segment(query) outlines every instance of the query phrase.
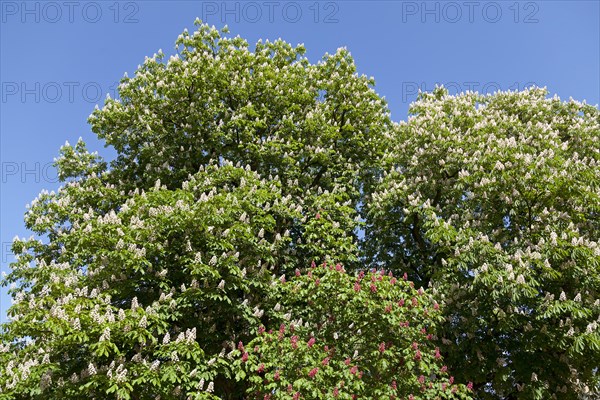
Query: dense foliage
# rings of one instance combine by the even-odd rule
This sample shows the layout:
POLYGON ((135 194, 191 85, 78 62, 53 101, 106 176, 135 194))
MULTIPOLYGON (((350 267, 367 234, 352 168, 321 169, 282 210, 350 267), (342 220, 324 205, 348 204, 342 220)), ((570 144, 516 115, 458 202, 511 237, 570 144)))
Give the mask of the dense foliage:
POLYGON ((120 82, 119 99, 109 99, 89 117, 92 130, 118 153, 111 163, 88 151, 84 142, 62 146, 56 165, 63 184, 56 192, 43 192, 30 206, 24 222, 38 237, 14 239, 12 272, 4 279, 14 300, 0 333, 0 399, 69 399, 92 398, 145 399, 348 399, 591 398, 598 395, 600 256, 599 238, 600 184, 600 113, 596 107, 549 98, 542 88, 484 96, 472 92, 451 97, 442 88, 419 97, 407 122, 392 124, 385 102, 373 91, 374 80, 358 75, 350 53, 342 48, 313 65, 303 56, 304 50, 281 41, 257 43, 253 49, 242 39, 199 23, 195 33, 184 32, 176 42, 177 54, 166 61, 161 51, 120 82))
POLYGON ((343 399, 377 398, 394 399, 414 398, 466 399, 471 385, 456 385, 446 366, 442 364, 440 349, 434 345, 436 324, 443 318, 432 295, 414 287, 414 283, 381 271, 361 272, 355 276, 347 274, 342 265, 314 265, 305 275, 298 270, 290 281, 282 279, 271 292, 277 315, 267 328, 259 327, 257 337, 247 344, 239 342, 237 354, 242 373, 249 375, 250 391, 257 399, 305 398, 316 399, 338 398, 343 399))
POLYGON ((600 362, 600 334, 597 328, 600 321, 600 155, 600 114, 598 108, 574 101, 563 102, 556 97, 548 99, 546 90, 536 89, 483 96, 473 92, 451 97, 442 88, 424 95, 411 108, 412 118, 396 126, 393 144, 385 156, 387 173, 372 198, 366 244, 375 262, 388 268, 405 269, 418 283, 436 286, 447 318, 444 328, 448 364, 457 367, 457 376, 473 379, 480 398, 550 398, 554 393, 561 399, 576 398, 582 394, 598 395, 598 366, 600 362))

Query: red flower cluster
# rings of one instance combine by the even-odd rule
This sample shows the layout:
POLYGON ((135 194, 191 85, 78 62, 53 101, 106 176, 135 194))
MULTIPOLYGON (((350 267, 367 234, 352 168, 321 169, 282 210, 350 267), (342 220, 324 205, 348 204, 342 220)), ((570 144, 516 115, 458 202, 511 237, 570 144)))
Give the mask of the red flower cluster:
POLYGON ((291 344, 293 349, 297 349, 298 346, 297 343, 299 339, 300 338, 296 335, 294 335, 290 338, 291 344))

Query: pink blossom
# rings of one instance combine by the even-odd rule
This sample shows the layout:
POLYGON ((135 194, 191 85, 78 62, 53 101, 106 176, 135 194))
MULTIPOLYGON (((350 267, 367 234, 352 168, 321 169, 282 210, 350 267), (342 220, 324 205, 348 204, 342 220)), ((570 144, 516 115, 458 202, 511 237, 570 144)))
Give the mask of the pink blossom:
POLYGON ((315 268, 316 266, 316 264, 314 260, 312 261, 311 262, 311 268, 315 268))
POLYGON ((315 217, 316 220, 317 218, 317 220, 321 218, 321 217, 320 213, 317 213, 315 217))
POLYGON ((440 351, 438 347, 436 347, 435 352, 435 358, 437 359, 441 358, 441 356, 440 351))
POLYGON ((333 395, 334 397, 338 397, 339 395, 339 391, 337 387, 335 387, 333 391, 333 395))
POLYGON ((357 282, 355 282, 354 287, 354 291, 359 292, 361 289, 361 287, 359 283, 357 282))
POLYGON ((316 341, 314 337, 312 337, 308 340, 307 344, 310 349, 314 344, 315 342, 316 341))
POLYGON ((425 380, 425 379, 424 375, 420 375, 418 379, 419 383, 423 384, 425 380))
POLYGON ((258 366, 257 371, 257 373, 263 373, 265 369, 265 365, 262 363, 258 366))
POLYGON ((351 361, 351 359, 350 358, 346 358, 348 359, 344 359, 346 360, 344 361, 346 365, 349 365, 351 361))
POLYGON ((351 375, 352 374, 356 374, 358 371, 358 367, 356 366, 352 366, 350 370, 351 375))
POLYGON ((407 278, 407 273, 404 273, 403 276, 403 280, 406 281, 407 281, 408 277, 407 278))
POLYGON ((412 305, 413 307, 417 307, 418 305, 418 301, 417 299, 413 297, 412 300, 412 305))
POLYGON ((467 389, 471 391, 473 388, 473 382, 471 382, 469 381, 466 387, 467 387, 467 389))
POLYGON ((329 364, 330 359, 331 358, 327 357, 326 358, 322 360, 322 365, 324 365, 324 366, 329 364))
POLYGON ((395 285, 396 281, 397 281, 396 278, 392 278, 390 281, 391 286, 392 285, 395 285))
POLYGON ((300 393, 299 392, 295 392, 293 396, 293 400, 299 400, 300 396, 300 393))
POLYGON ((403 307, 405 303, 404 299, 400 299, 397 304, 398 304, 399 307, 403 307))
POLYGON ((308 374, 310 378, 314 378, 316 375, 319 369, 318 368, 314 368, 308 372, 310 373, 308 374))
POLYGON ((302 274, 301 273, 299 269, 296 269, 295 272, 295 276, 298 277, 302 274))
POLYGON ((338 263, 335 267, 338 272, 342 271, 343 269, 342 265, 338 263))
POLYGON ((434 310, 439 310, 439 305, 436 301, 433 306, 434 310))
POLYGON ((315 285, 318 286, 320 285, 320 279, 317 278, 315 281, 315 285))
POLYGON ((377 291, 377 287, 373 284, 370 284, 370 289, 372 293, 375 293, 377 291))
POLYGON ((386 349, 385 343, 383 342, 382 341, 379 345, 379 349, 380 353, 384 353, 386 349))
POLYGON ((242 356, 242 360, 244 363, 248 361, 248 353, 246 352, 244 352, 242 356))
POLYGON ((418 344, 417 342, 413 342, 412 345, 413 350, 417 350, 418 348, 418 344))
POLYGON ((397 390, 397 384, 395 380, 393 380, 391 384, 391 388, 395 390, 396 388, 397 390))
POLYGON ((453 384, 454 382, 454 377, 452 376, 450 376, 449 381, 450 384, 453 384))
POLYGON ((420 350, 417 350, 414 358, 418 361, 421 360, 422 357, 421 354, 420 350))
POLYGON ((293 350, 294 349, 298 348, 297 343, 299 339, 300 338, 296 335, 293 335, 290 339, 293 350))
POLYGON ((277 370, 274 375, 274 379, 275 381, 279 381, 280 379, 280 374, 279 370, 277 370))
POLYGON ((258 329, 258 333, 259 335, 265 332, 265 328, 264 326, 260 326, 258 329))
POLYGON ((448 368, 447 367, 445 364, 440 370, 441 373, 446 373, 448 368))
POLYGON ((244 352, 244 346, 242 341, 240 341, 237 346, 237 348, 240 352, 244 352))

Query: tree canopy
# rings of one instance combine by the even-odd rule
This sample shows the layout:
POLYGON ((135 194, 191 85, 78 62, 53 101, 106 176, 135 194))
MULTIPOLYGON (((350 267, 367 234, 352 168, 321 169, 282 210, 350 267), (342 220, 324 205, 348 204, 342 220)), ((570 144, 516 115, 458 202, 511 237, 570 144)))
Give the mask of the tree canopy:
POLYGON ((16 261, 4 281, 14 301, 0 330, 0 399, 76 399, 85 398, 159 399, 585 399, 599 395, 600 323, 600 219, 600 115, 599 108, 572 100, 565 102, 539 88, 486 95, 468 92, 451 97, 443 87, 421 95, 411 107, 408 121, 392 123, 385 100, 374 91, 374 80, 357 74, 351 54, 344 48, 312 65, 304 56, 304 46, 260 40, 253 48, 244 40, 198 22, 198 29, 177 38, 175 55, 168 58, 160 51, 140 65, 134 76, 122 78, 117 99, 109 99, 88 118, 94 133, 118 154, 111 162, 88 150, 84 141, 63 146, 55 163, 62 185, 56 192, 42 192, 25 213, 25 226, 38 236, 13 240, 16 261))
POLYGON ((472 379, 481 398, 569 398, 577 398, 583 393, 598 392, 598 366, 600 362, 600 336, 597 329, 600 318, 600 219, 600 113, 596 107, 575 101, 563 102, 558 97, 548 98, 546 89, 536 89, 483 96, 472 92, 450 97, 443 88, 423 95, 411 108, 412 118, 395 126, 393 141, 384 158, 385 176, 371 198, 365 246, 369 258, 375 265, 406 270, 418 282, 438 288, 447 318, 444 328, 449 365, 461 366, 456 375, 472 379))

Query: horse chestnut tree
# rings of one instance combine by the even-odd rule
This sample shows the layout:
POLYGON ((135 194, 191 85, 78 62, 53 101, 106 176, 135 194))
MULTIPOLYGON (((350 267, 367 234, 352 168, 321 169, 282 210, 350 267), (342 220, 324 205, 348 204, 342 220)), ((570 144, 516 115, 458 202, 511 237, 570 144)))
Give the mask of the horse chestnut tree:
POLYGON ((599 211, 599 113, 596 107, 548 98, 542 89, 485 96, 472 93, 450 96, 441 89, 421 96, 407 122, 392 123, 385 101, 375 93, 373 79, 358 75, 351 54, 343 48, 312 65, 304 56, 305 47, 260 40, 252 49, 245 40, 199 23, 195 33, 184 31, 176 41, 177 54, 167 59, 161 51, 145 60, 133 76, 122 78, 118 96, 92 112, 89 121, 93 132, 117 153, 111 161, 88 151, 85 142, 63 146, 55 163, 62 186, 55 192, 42 192, 25 213, 25 224, 37 237, 15 238, 12 248, 16 259, 3 281, 14 301, 0 330, 0 399, 304 399, 530 399, 594 397, 598 392, 600 290, 599 211))
POLYGON ((414 281, 436 288, 447 319, 442 326, 443 352, 460 377, 472 379, 479 398, 574 399, 599 396, 600 335, 598 328, 600 317, 600 115, 598 108, 573 100, 565 102, 556 97, 548 99, 546 89, 534 88, 529 90, 485 95, 470 92, 451 97, 443 87, 424 94, 412 106, 410 120, 396 124, 393 144, 384 157, 384 177, 371 197, 365 249, 370 261, 381 267, 406 270, 414 281))

